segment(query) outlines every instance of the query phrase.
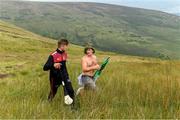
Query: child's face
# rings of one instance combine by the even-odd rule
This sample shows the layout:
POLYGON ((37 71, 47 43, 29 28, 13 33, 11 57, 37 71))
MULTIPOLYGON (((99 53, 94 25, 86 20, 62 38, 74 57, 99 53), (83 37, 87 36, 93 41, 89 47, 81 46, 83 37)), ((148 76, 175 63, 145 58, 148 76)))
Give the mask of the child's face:
POLYGON ((68 47, 68 45, 64 45, 62 44, 59 48, 64 51, 66 51, 68 47))
POLYGON ((88 49, 87 52, 88 57, 89 56, 93 55, 93 50, 92 49, 88 49))

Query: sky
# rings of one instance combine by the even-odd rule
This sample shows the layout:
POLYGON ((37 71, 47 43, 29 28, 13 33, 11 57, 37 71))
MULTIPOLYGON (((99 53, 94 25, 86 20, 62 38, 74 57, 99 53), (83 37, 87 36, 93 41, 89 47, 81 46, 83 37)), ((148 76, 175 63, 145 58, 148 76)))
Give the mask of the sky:
POLYGON ((107 3, 112 4, 123 5, 133 7, 144 8, 149 9, 158 10, 171 13, 180 13, 180 0, 23 0, 26 1, 40 1, 45 2, 43 1, 48 2, 92 2, 107 3))

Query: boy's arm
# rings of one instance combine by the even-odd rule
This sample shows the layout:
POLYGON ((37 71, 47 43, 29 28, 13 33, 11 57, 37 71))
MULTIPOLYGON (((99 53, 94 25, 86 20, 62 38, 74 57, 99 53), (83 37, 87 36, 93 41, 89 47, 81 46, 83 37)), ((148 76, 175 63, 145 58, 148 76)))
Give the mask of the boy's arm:
POLYGON ((47 71, 51 69, 52 67, 53 69, 54 62, 53 61, 53 57, 50 55, 48 59, 43 68, 44 71, 47 71))
POLYGON ((98 62, 97 58, 98 57, 94 56, 95 62, 94 60, 95 64, 94 62, 95 65, 99 65, 98 62))

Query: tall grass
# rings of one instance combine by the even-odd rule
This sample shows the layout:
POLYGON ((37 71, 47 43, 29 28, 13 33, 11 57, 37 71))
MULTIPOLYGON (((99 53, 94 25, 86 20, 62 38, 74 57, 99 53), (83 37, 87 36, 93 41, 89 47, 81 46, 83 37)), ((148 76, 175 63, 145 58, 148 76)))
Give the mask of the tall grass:
MULTIPOLYGON (((180 118, 180 82, 180 61, 163 61, 156 59, 125 56, 120 56, 112 53, 96 52, 100 62, 106 56, 110 56, 111 60, 104 72, 97 82, 98 91, 94 92, 90 91, 86 91, 84 95, 78 98, 80 106, 77 110, 73 110, 68 106, 64 105, 62 87, 60 87, 56 96, 51 103, 47 101, 47 96, 49 92, 49 87, 48 72, 43 72, 42 67, 50 52, 55 49, 56 45, 51 41, 41 37, 37 37, 29 33, 19 30, 15 31, 20 34, 24 34, 30 38, 28 39, 23 39, 19 37, 13 37, 6 34, 12 34, 9 29, 9 33, 3 32, 0 33, 0 41, 4 44, 0 44, 0 56, 1 60, 0 65, 0 74, 13 74, 6 78, 0 79, 0 107, 0 119, 11 118, 45 118, 49 119, 62 118, 77 118, 75 119, 83 118, 87 119, 92 118, 96 119, 105 118, 111 119, 120 118, 180 118)), ((69 51, 68 70, 75 90, 78 88, 77 77, 81 71, 80 64, 80 60, 82 56, 82 48, 77 46, 71 45, 69 51)))

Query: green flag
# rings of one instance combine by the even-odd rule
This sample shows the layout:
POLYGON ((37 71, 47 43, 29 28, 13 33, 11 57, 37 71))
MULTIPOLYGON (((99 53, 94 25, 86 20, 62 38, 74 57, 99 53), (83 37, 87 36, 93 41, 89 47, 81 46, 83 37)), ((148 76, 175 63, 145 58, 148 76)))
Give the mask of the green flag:
POLYGON ((105 59, 101 65, 100 69, 96 71, 93 77, 94 79, 95 82, 99 77, 102 72, 102 71, 108 63, 110 58, 111 57, 109 57, 105 59))

